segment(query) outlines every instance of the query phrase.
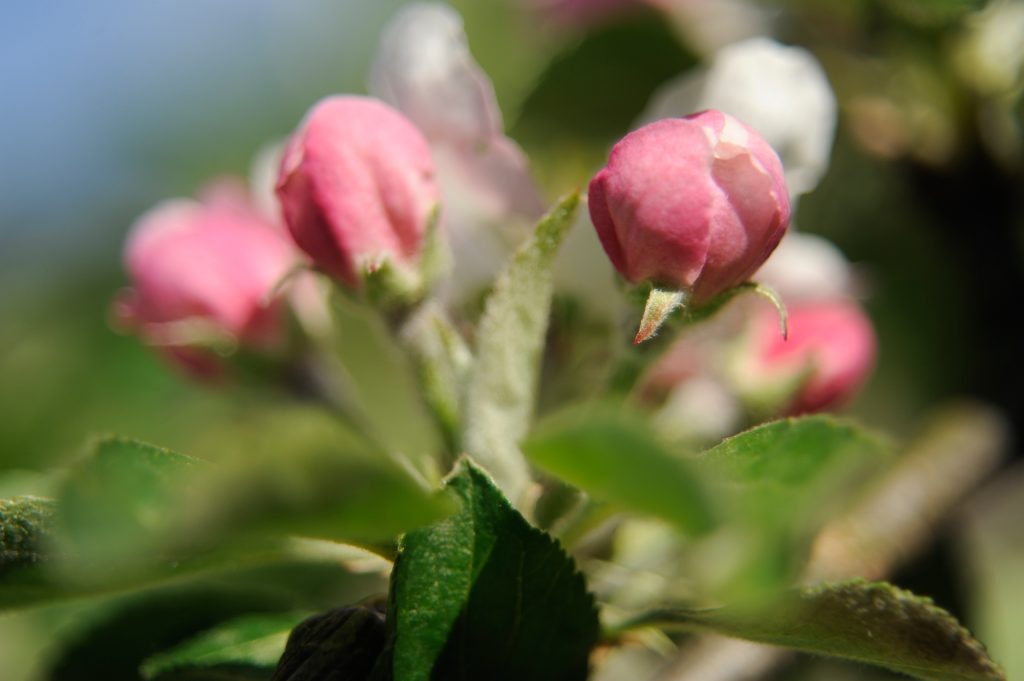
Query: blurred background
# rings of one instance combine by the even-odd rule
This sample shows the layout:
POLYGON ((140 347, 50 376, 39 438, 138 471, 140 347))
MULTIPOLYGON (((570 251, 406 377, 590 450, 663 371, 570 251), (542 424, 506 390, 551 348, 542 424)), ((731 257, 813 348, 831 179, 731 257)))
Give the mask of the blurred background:
MULTIPOLYGON (((656 87, 707 59, 715 41, 761 33, 810 49, 821 61, 838 96, 839 120, 830 168, 818 188, 800 201, 796 220, 802 230, 827 236, 857 265, 881 345, 878 370, 851 413, 871 426, 904 439, 915 435, 932 410, 952 399, 975 398, 998 408, 1018 434, 1024 422, 1024 345, 1019 338, 1024 282, 1024 1, 1013 0, 782 0, 750 4, 744 18, 708 23, 697 0, 678 0, 691 11, 665 12, 627 4, 596 16, 561 22, 514 0, 463 0, 452 4, 463 14, 472 52, 493 80, 509 133, 528 151, 548 199, 585 182, 646 106, 656 87)), ((135 217, 162 198, 191 195, 210 176, 246 176, 258 149, 287 135, 314 100, 336 92, 362 93, 379 30, 401 2, 394 0, 156 0, 144 2, 50 0, 44 3, 0 3, 0 493, 46 492, 49 469, 75 457, 91 437, 112 431, 206 458, 245 441, 240 436, 265 407, 257 395, 195 387, 137 341, 109 330, 108 301, 125 282, 120 263, 121 242, 135 217)), ((1024 673, 1024 660, 1009 642, 1024 636, 1024 614, 1007 614, 1006 603, 1024 603, 1024 532, 1011 519, 1024 513, 1024 480, 1015 443, 1005 470, 972 507, 894 581, 935 598, 974 627, 1013 674, 1024 673), (956 559, 964 545, 971 547, 969 562, 956 559)))

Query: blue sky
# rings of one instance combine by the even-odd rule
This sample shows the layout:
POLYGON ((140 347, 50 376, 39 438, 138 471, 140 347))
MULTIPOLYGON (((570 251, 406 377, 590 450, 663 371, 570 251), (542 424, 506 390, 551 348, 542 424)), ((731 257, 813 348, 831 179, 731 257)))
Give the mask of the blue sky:
POLYGON ((285 134, 314 100, 333 91, 360 91, 377 31, 400 0, 57 0, 0 3, 0 261, 12 243, 79 242, 96 215, 115 206, 144 207, 170 190, 189 191, 174 182, 191 170, 191 159, 216 171, 242 170, 240 159, 267 139, 285 134), (211 149, 226 148, 222 167, 209 159, 211 149))

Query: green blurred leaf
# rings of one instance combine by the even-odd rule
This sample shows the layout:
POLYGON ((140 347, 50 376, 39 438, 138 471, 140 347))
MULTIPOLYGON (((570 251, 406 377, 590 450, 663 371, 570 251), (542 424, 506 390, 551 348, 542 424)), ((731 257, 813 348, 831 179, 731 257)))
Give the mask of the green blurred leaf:
POLYGON ((293 534, 371 546, 391 544, 400 533, 436 521, 452 511, 451 501, 443 494, 431 490, 410 473, 390 461, 354 450, 335 449, 325 442, 322 446, 307 445, 275 456, 235 461, 212 471, 195 485, 179 528, 185 542, 193 541, 199 545, 213 545, 232 537, 293 534))
MULTIPOLYGON (((249 568, 174 575, 174 579, 161 585, 153 579, 128 586, 132 589, 82 599, 49 610, 70 609, 74 618, 60 626, 46 626, 48 645, 48 677, 58 681, 102 679, 141 679, 140 666, 148 657, 167 651, 205 631, 237 618, 251 615, 318 611, 338 602, 349 602, 386 589, 386 579, 380 573, 354 573, 346 567, 343 558, 324 544, 322 555, 297 546, 291 551, 281 551, 274 559, 249 568)), ((160 678, 196 678, 201 670, 180 668, 160 678)), ((208 673, 227 671, 210 667, 208 673)), ((262 670, 267 677, 274 665, 262 670)), ((238 665, 233 671, 243 671, 238 665)))
POLYGON ((149 679, 163 678, 166 673, 191 668, 241 667, 262 670, 267 678, 280 659, 291 630, 304 618, 302 614, 288 613, 248 615, 224 622, 191 638, 169 650, 154 655, 143 662, 140 669, 143 677, 149 679))
POLYGON ((959 539, 955 552, 963 574, 969 575, 969 621, 1005 669, 1008 678, 1024 680, 1024 610, 1020 606, 1024 601, 1024 533, 1021 529, 1021 520, 1024 516, 1024 468, 1019 463, 972 498, 954 526, 959 539))
POLYGON ((981 9, 984 5, 984 0, 887 0, 879 4, 892 15, 903 19, 914 25, 924 28, 939 28, 946 27, 961 19, 968 14, 981 9))
MULTIPOLYGON (((56 534, 67 578, 107 581, 136 576, 140 569, 192 558, 185 567, 207 567, 207 562, 221 565, 249 559, 252 554, 279 553, 279 542, 291 534, 386 547, 403 531, 435 521, 451 511, 451 503, 444 495, 434 492, 396 464, 360 451, 330 423, 292 431, 291 445, 212 465, 136 442, 114 438, 100 442, 92 456, 69 477, 58 502, 56 534)), ((301 425, 283 414, 280 423, 270 417, 269 425, 301 425)))
POLYGON ((472 356, 461 335, 452 324, 443 308, 438 303, 431 301, 421 306, 403 327, 401 333, 401 340, 415 362, 424 400, 429 406, 445 438, 445 443, 451 452, 457 451, 462 418, 462 400, 469 371, 472 364, 472 356))
POLYGON ((553 287, 552 267, 560 245, 571 226, 580 202, 579 192, 574 192, 564 198, 540 220, 532 236, 514 255, 486 302, 477 337, 477 358, 472 370, 467 390, 464 441, 465 449, 493 475, 504 492, 515 502, 529 480, 529 471, 517 444, 527 433, 536 397, 540 358, 548 325, 553 287))
POLYGON ((466 460, 448 483, 462 502, 462 509, 453 517, 437 525, 407 534, 393 573, 387 620, 393 677, 397 681, 414 681, 418 679, 585 679, 590 651, 597 639, 598 625, 594 602, 574 564, 552 538, 528 524, 503 497, 486 474, 466 460))
POLYGON ((54 523, 57 546, 69 563, 68 567, 85 572, 134 567, 140 562, 149 562, 161 548, 161 544, 171 530, 187 488, 199 470, 206 467, 203 461, 139 442, 111 436, 98 441, 87 458, 70 473, 59 493, 54 523))
POLYGON ((702 454, 698 461, 722 480, 731 490, 747 516, 767 525, 796 523, 816 527, 824 517, 838 509, 859 491, 857 486, 889 459, 890 448, 885 441, 854 424, 828 416, 817 415, 780 420, 759 426, 727 439, 702 454))
POLYGON ((432 469, 434 455, 440 447, 438 433, 426 411, 420 395, 416 372, 379 313, 366 304, 341 294, 331 295, 331 310, 337 329, 336 355, 342 366, 325 366, 321 370, 344 375, 343 398, 355 412, 360 422, 359 427, 381 443, 391 452, 404 456, 423 474, 437 476, 432 469))
POLYGON ((705 563, 702 570, 716 586, 712 588, 731 601, 771 596, 796 576, 806 561, 812 538, 824 523, 849 506, 872 478, 880 473, 890 461, 887 443, 853 424, 821 415, 770 422, 729 438, 697 458, 705 477, 714 483, 728 521, 724 530, 697 560, 705 563))
POLYGON ((710 499, 693 466, 667 450, 638 416, 610 407, 594 409, 575 409, 542 421, 524 444, 523 449, 532 462, 544 470, 590 493, 597 499, 611 502, 622 508, 660 518, 669 522, 686 534, 699 534, 711 528, 713 521, 710 499))
POLYGON ((737 608, 662 611, 640 618, 632 623, 681 628, 693 631, 708 631, 813 653, 834 656, 878 665, 928 681, 1005 681, 1003 673, 987 654, 983 646, 947 612, 934 605, 932 601, 887 584, 854 580, 805 588, 766 611, 754 613, 737 608))
POLYGON ((598 147, 609 144, 626 133, 659 85, 694 65, 695 59, 682 48, 664 18, 651 11, 631 19, 607 24, 574 44, 551 62, 522 106, 520 115, 511 134, 529 145, 542 145, 554 140, 576 139, 598 147))
POLYGON ((56 681, 88 681, 94 679, 142 679, 139 669, 144 660, 159 652, 180 644, 196 634, 225 621, 250 613, 278 610, 286 603, 271 591, 232 585, 197 584, 137 593, 82 613, 88 624, 50 651, 46 678, 56 681))
POLYGON ((356 606, 336 609, 310 617, 295 627, 287 641, 287 646, 273 675, 273 681, 364 681, 370 677, 386 644, 386 627, 381 613, 371 608, 356 606))

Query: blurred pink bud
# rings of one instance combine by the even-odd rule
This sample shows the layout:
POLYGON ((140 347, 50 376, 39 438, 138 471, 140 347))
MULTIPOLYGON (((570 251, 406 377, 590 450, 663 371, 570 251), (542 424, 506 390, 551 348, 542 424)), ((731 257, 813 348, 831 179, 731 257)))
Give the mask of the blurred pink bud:
POLYGON ((747 280, 768 257, 785 232, 790 216, 788 194, 779 157, 756 131, 728 115, 713 109, 683 118, 657 121, 630 133, 613 147, 609 162, 589 184, 589 206, 591 217, 604 249, 618 271, 630 282, 650 281, 665 287, 689 291, 693 302, 701 303, 747 280))
POLYGON ((855 302, 844 300, 833 300, 790 307, 788 311, 789 338, 785 340, 779 335, 777 316, 774 309, 757 316, 753 323, 753 338, 754 358, 752 380, 772 382, 798 380, 799 387, 787 411, 794 414, 821 411, 842 405, 854 396, 864 384, 873 368, 877 350, 875 335, 871 321, 855 302))
POLYGON ((385 262, 398 268, 415 266, 421 253, 428 222, 439 198, 429 146, 420 131, 394 108, 372 98, 353 96, 332 96, 315 105, 290 140, 283 158, 277 188, 286 224, 296 243, 320 268, 350 287, 360 287, 362 276, 385 262))
POLYGON ((272 291, 295 263, 295 253, 283 234, 248 202, 243 188, 222 181, 206 188, 201 201, 178 199, 162 202, 138 219, 127 240, 123 262, 134 285, 115 301, 114 312, 119 323, 138 332, 147 342, 164 348, 169 355, 194 373, 214 373, 218 364, 209 349, 230 349, 238 345, 268 350, 282 341, 284 328, 280 303, 267 303, 272 291))

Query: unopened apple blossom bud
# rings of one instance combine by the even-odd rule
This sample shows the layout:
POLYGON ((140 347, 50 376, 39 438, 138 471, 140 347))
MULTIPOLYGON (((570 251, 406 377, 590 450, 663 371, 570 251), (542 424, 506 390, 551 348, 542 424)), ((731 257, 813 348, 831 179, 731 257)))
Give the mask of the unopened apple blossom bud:
POLYGON ((361 288, 366 276, 385 266, 414 280, 430 219, 439 202, 430 150, 421 132, 398 111, 375 99, 357 96, 333 96, 316 103, 289 142, 282 160, 277 189, 287 227, 298 246, 309 255, 316 266, 350 288, 361 288))
POLYGON ((162 202, 138 219, 127 240, 123 259, 133 285, 115 301, 114 313, 120 325, 136 331, 149 343, 162 348, 174 361, 193 373, 208 375, 218 372, 217 353, 224 354, 238 346, 267 351, 283 343, 284 327, 282 304, 271 300, 274 289, 295 264, 296 254, 285 235, 248 202, 243 188, 221 182, 205 190, 202 200, 178 199, 162 202))
POLYGON ((744 282, 761 266, 784 234, 790 218, 789 200, 781 164, 774 150, 751 128, 723 112, 710 110, 683 118, 659 120, 630 133, 613 147, 608 165, 589 183, 589 206, 591 217, 604 249, 618 271, 631 283, 648 282, 687 293, 688 302, 699 304, 744 282))
POLYGON ((742 390, 748 397, 762 398, 774 394, 773 400, 759 399, 763 404, 769 401, 780 401, 784 406, 776 411, 794 414, 823 411, 843 405, 859 392, 873 369, 877 350, 877 343, 872 323, 857 303, 847 300, 830 300, 790 306, 788 311, 789 337, 785 340, 778 335, 776 318, 769 312, 756 316, 752 322, 749 345, 745 350, 746 357, 738 364, 736 376, 742 390))

